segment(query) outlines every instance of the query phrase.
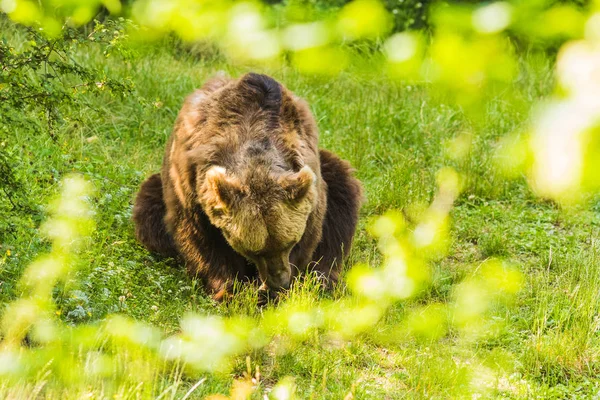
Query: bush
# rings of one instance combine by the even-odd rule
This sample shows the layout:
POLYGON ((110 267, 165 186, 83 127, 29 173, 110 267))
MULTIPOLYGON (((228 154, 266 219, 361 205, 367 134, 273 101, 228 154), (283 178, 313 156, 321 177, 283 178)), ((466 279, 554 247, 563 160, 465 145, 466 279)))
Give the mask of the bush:
MULTIPOLYGON (((63 110, 69 107, 81 107, 80 96, 89 93, 108 93, 112 95, 122 96, 131 92, 131 85, 127 82, 111 79, 103 70, 79 62, 72 56, 79 48, 98 47, 105 57, 109 57, 111 52, 120 50, 121 41, 124 37, 125 20, 108 20, 104 23, 96 22, 93 27, 76 29, 65 24, 58 37, 49 37, 36 28, 23 26, 8 22, 5 16, 0 16, 0 28, 5 33, 0 41, 0 58, 2 65, 0 72, 0 161, 0 190, 13 210, 28 209, 25 193, 27 189, 25 180, 19 178, 18 167, 20 161, 16 152, 10 145, 9 138, 17 132, 37 132, 48 135, 57 144, 57 127, 69 120, 76 118, 72 113, 67 117, 63 117, 63 110), (11 41, 6 36, 6 32, 11 32, 11 41)), ((3 234, 6 227, 0 226, 0 238, 3 234)))

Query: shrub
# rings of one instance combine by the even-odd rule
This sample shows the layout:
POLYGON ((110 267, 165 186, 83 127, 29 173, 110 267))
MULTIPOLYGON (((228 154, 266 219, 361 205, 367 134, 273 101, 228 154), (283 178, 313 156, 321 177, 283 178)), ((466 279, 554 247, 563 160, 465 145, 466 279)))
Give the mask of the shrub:
MULTIPOLYGON (((70 107, 81 107, 80 96, 89 93, 101 94, 107 92, 112 95, 121 96, 131 92, 131 86, 128 82, 112 79, 101 69, 78 62, 73 56, 77 49, 88 47, 99 47, 105 57, 109 57, 112 52, 121 50, 121 40, 125 37, 124 32, 125 20, 108 20, 103 23, 96 22, 93 27, 76 29, 65 24, 56 38, 46 35, 39 28, 27 27, 8 22, 5 16, 0 15, 0 26, 3 32, 12 32, 10 37, 19 39, 10 41, 4 34, 0 41, 0 58, 2 65, 0 72, 0 162, 0 189, 12 210, 27 209, 25 178, 21 179, 18 173, 20 160, 15 150, 11 148, 9 138, 18 131, 35 132, 48 135, 57 143, 57 127, 66 121, 76 118, 72 113, 67 117, 63 117, 63 109, 70 107)), ((0 226, 0 234, 6 227, 0 226)))

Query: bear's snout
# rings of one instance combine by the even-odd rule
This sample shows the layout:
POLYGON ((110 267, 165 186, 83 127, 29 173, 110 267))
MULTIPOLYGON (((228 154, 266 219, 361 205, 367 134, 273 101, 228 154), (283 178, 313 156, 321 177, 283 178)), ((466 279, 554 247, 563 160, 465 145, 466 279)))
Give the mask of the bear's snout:
POLYGON ((282 271, 275 274, 269 275, 267 278, 267 286, 272 290, 286 290, 290 288, 291 274, 287 271, 282 271))
POLYGON ((259 272, 259 274, 264 286, 273 291, 277 291, 289 289, 291 280, 291 270, 289 260, 289 252, 284 253, 269 257, 262 257, 257 261, 257 265, 259 272))

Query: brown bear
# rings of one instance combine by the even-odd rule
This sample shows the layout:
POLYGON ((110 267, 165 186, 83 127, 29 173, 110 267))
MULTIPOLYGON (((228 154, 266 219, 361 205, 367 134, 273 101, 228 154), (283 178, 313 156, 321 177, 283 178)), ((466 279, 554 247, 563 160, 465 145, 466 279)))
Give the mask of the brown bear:
POLYGON ((305 271, 318 271, 326 282, 337 282, 344 258, 350 250, 357 223, 362 194, 361 183, 353 177, 351 165, 327 150, 318 150, 318 133, 315 121, 306 103, 273 79, 264 75, 249 73, 236 80, 220 76, 210 80, 201 88, 187 98, 179 114, 171 137, 167 144, 161 173, 153 175, 144 182, 136 198, 133 213, 137 238, 151 251, 161 255, 182 258, 191 274, 200 277, 211 294, 217 300, 230 291, 233 279, 261 279, 261 289, 273 294, 288 288, 293 277, 305 271))

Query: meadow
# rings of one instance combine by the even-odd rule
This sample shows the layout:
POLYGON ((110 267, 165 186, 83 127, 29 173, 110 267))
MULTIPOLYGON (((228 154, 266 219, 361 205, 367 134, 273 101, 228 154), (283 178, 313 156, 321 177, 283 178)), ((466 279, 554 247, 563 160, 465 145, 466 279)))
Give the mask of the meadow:
MULTIPOLYGON (((274 385, 290 377, 298 398, 329 399, 374 398, 591 398, 600 394, 600 272, 599 245, 600 203, 594 200, 568 208, 534 195, 523 175, 507 179, 495 154, 505 134, 527 130, 533 106, 550 94, 554 85, 553 54, 532 50, 518 54, 519 69, 510 97, 499 93, 486 102, 478 121, 473 121, 446 94, 434 91, 427 82, 402 82, 354 65, 333 77, 306 75, 287 65, 259 68, 308 101, 320 129, 320 146, 350 161, 364 186, 366 199, 348 268, 356 264, 381 265, 383 258, 369 227, 376 217, 394 209, 402 213, 410 231, 436 195, 436 171, 450 165, 465 175, 464 187, 450 212, 450 234, 446 249, 429 261, 430 277, 412 298, 395 301, 372 328, 349 340, 314 334, 288 344, 272 344, 233 356, 226 369, 210 372, 193 371, 176 362, 147 361, 148 379, 136 381, 120 375, 117 366, 104 376, 76 385, 63 378, 50 366, 41 367, 36 377, 0 380, 0 398, 202 398, 217 394, 239 398, 279 398, 274 385), (440 337, 407 332, 405 321, 416 310, 433 310, 452 301, 455 287, 475 275, 486 261, 500 259, 518 269, 524 281, 514 297, 487 310, 486 321, 498 322, 493 334, 473 341, 466 340, 450 325, 440 337), (455 157, 456 146, 467 134, 470 140, 461 157, 455 157), (252 394, 245 393, 240 382, 250 382, 252 394)), ((13 198, 0 196, 0 303, 8 304, 27 292, 19 282, 25 268, 50 246, 38 230, 48 213, 46 206, 60 191, 59 181, 72 172, 80 174, 94 187, 91 202, 96 226, 87 245, 76 258, 74 273, 53 290, 56 315, 67 327, 98 326, 116 313, 150 325, 163 337, 179 332, 181 318, 188 313, 261 319, 266 311, 256 306, 255 288, 242 288, 233 300, 218 305, 207 297, 200 283, 189 277, 175 260, 154 258, 135 240, 131 218, 133 199, 142 181, 160 169, 164 147, 184 97, 219 70, 235 77, 258 67, 230 63, 212 48, 190 48, 172 37, 133 47, 127 56, 116 54, 107 58, 93 48, 72 55, 83 65, 94 65, 110 77, 131 83, 132 91, 120 97, 98 92, 81 96, 79 102, 61 107, 61 121, 50 136, 46 130, 17 125, 3 138, 2 149, 12 157, 15 173, 25 192, 13 198)), ((343 284, 333 293, 321 293, 314 280, 298 281, 285 301, 309 306, 322 297, 340 303, 349 294, 343 284)), ((19 36, 11 22, 3 21, 0 34, 20 47, 19 36)), ((423 329, 434 331, 439 328, 434 322, 423 329)), ((77 347, 65 349, 77 358, 77 347)), ((129 349, 123 346, 122 358, 126 361, 129 349)))

